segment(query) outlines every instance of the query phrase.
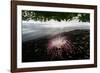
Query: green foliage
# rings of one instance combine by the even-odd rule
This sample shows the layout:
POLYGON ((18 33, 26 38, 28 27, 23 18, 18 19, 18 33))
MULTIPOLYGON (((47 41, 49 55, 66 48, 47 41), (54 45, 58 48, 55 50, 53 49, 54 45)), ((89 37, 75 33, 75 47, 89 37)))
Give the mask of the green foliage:
POLYGON ((79 19, 79 21, 85 22, 89 22, 90 20, 90 14, 88 13, 78 13, 64 12, 54 12, 40 11, 33 11, 23 10, 22 13, 22 20, 28 20, 32 19, 30 20, 41 21, 45 21, 43 22, 48 21, 52 19, 54 19, 56 21, 60 21, 58 22, 63 21, 69 21, 73 19, 79 19))

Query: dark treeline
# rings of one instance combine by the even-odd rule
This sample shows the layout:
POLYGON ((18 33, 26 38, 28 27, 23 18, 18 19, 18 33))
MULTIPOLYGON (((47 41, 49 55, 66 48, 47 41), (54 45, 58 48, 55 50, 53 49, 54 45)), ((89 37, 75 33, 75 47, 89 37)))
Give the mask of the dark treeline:
POLYGON ((79 19, 79 21, 84 22, 90 22, 90 14, 88 13, 78 13, 64 12, 55 12, 41 11, 32 11, 28 10, 30 11, 26 10, 22 10, 22 20, 30 20, 41 21, 45 21, 43 22, 48 21, 52 19, 54 19, 56 21, 60 21, 58 22, 63 21, 68 21, 72 20, 76 18, 77 19, 79 19))

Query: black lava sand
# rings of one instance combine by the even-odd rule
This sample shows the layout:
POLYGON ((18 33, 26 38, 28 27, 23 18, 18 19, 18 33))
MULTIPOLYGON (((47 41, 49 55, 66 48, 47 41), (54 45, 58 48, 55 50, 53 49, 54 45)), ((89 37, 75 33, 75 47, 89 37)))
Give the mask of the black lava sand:
MULTIPOLYGON (((89 33, 90 31, 88 30, 73 30, 75 31, 65 32, 61 33, 54 36, 63 35, 64 37, 68 37, 70 41, 71 45, 70 43, 70 46, 73 45, 72 50, 72 52, 69 51, 69 50, 66 52, 63 51, 59 53, 61 53, 61 56, 58 55, 57 57, 52 53, 57 53, 58 50, 54 50, 57 52, 50 51, 52 52, 49 56, 48 53, 48 48, 47 44, 48 46, 48 41, 52 39, 48 36, 42 37, 38 39, 28 41, 24 42, 22 42, 22 62, 32 62, 47 61, 52 61, 67 60, 76 60, 89 59, 90 57, 90 43, 89 45, 90 41, 90 35, 89 37, 90 33, 89 33), (73 49, 74 48, 76 49, 73 49)), ((62 50, 66 48, 67 47, 63 47, 62 50)))

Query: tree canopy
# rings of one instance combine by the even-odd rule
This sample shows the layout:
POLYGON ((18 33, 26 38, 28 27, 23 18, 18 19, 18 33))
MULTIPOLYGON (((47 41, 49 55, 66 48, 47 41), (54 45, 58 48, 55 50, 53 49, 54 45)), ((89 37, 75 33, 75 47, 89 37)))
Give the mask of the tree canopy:
POLYGON ((22 10, 22 20, 27 20, 25 21, 29 20, 40 21, 45 21, 43 22, 48 21, 52 19, 54 19, 56 21, 60 21, 58 22, 63 21, 69 21, 75 19, 77 19, 82 22, 90 22, 90 14, 88 13, 78 13, 64 12, 55 12, 41 11, 34 11, 26 10, 22 10))

